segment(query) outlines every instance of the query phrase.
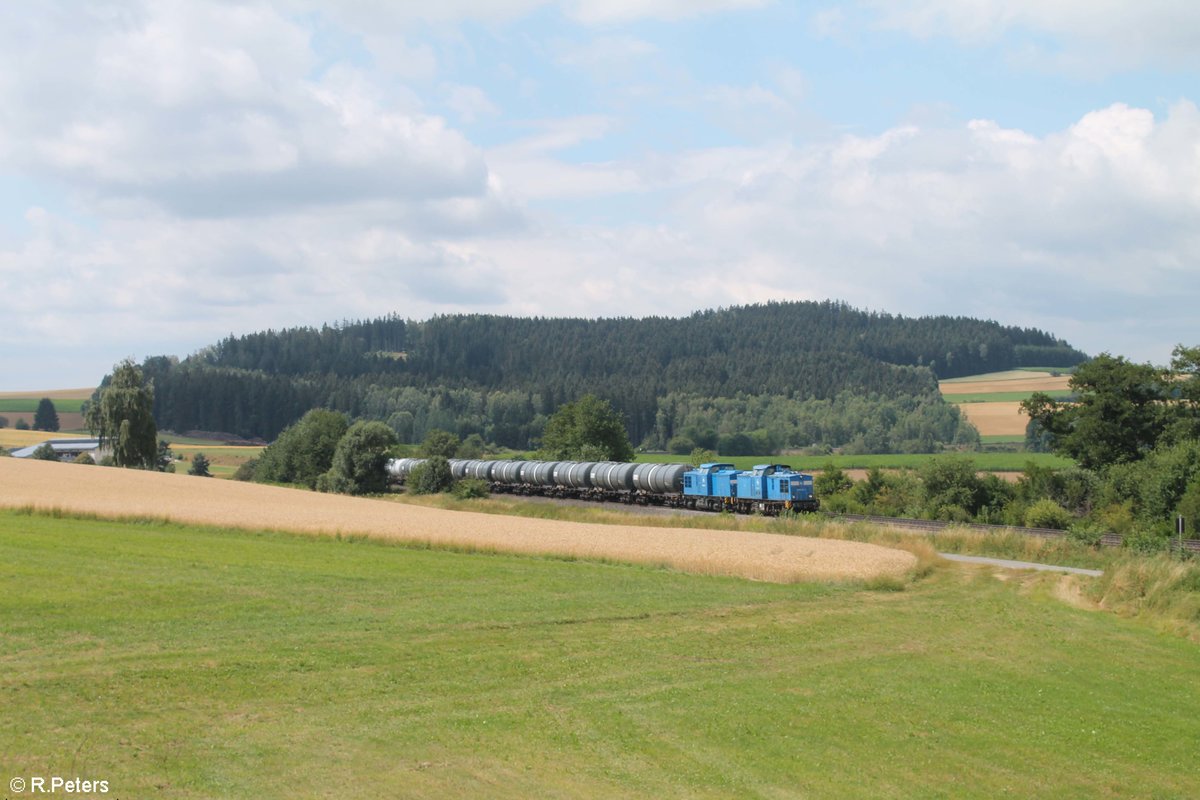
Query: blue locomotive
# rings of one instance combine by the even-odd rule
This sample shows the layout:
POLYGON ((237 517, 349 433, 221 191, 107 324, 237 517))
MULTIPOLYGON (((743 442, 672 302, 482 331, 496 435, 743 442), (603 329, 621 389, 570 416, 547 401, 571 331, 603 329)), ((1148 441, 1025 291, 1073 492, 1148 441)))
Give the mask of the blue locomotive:
MULTIPOLYGON (((450 459, 449 464, 453 478, 476 478, 487 482, 492 492, 654 505, 703 510, 775 515, 785 511, 815 511, 820 506, 813 489, 813 477, 783 464, 763 464, 744 471, 726 463, 708 463, 696 468, 681 464, 601 462, 493 461, 450 459)), ((424 459, 406 458, 389 461, 387 470, 394 482, 403 483, 413 468, 424 459)))
POLYGON ((748 471, 737 470, 731 463, 708 463, 684 474, 682 492, 690 507, 712 510, 727 510, 743 513, 776 514, 785 510, 816 511, 820 502, 815 496, 812 475, 793 471, 790 466, 782 464, 758 464, 748 471))

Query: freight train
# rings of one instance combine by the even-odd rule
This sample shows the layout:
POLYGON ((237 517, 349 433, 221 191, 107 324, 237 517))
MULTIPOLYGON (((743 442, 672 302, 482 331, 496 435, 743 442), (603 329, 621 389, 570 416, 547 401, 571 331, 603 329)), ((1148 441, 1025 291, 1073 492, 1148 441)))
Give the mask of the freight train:
MULTIPOLYGON (((449 464, 454 479, 473 478, 485 481, 493 493, 511 493, 705 510, 776 515, 784 511, 816 511, 820 504, 814 493, 812 475, 795 471, 785 464, 765 464, 741 471, 726 463, 706 463, 697 468, 682 464, 639 464, 615 462, 527 461, 498 460, 494 461, 450 459, 449 464)), ((392 481, 403 484, 413 468, 425 462, 417 457, 390 460, 386 468, 392 481)))

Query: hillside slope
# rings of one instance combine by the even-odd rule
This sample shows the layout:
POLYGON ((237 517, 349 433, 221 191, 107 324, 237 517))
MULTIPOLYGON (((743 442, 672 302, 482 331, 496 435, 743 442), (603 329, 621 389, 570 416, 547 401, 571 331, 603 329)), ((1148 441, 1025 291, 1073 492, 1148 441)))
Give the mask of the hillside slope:
MULTIPOLYGON (((678 432, 661 400, 672 394, 695 407, 695 399, 765 397, 836 404, 844 397, 907 399, 907 406, 882 416, 896 418, 915 412, 921 397, 938 404, 936 379, 1027 365, 1075 364, 1086 356, 1047 333, 970 319, 943 317, 913 319, 852 309, 842 303, 772 303, 701 312, 682 319, 532 319, 476 315, 442 316, 418 323, 394 317, 323 327, 261 332, 227 339, 182 361, 165 357, 149 359, 144 367, 156 385, 159 426, 176 430, 205 429, 271 438, 311 407, 322 406, 390 421, 403 438, 419 439, 432 426, 461 433, 478 432, 499 443, 522 447, 539 434, 538 418, 589 392, 611 400, 626 416, 631 438, 663 444, 678 432)), ((797 433, 799 443, 827 441, 832 430, 797 433)), ((953 424, 948 431, 902 437, 909 440, 947 440, 954 435, 953 424)), ((767 424, 752 420, 742 434, 767 424)))

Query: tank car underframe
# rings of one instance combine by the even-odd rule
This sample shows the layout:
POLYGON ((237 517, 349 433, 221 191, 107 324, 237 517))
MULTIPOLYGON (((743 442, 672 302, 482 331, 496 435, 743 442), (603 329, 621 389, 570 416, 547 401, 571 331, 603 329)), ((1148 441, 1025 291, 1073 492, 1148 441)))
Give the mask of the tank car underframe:
POLYGON ((496 494, 512 494, 524 496, 539 496, 595 502, 607 502, 631 505, 649 505, 715 512, 728 511, 732 513, 775 516, 786 511, 801 512, 815 512, 819 506, 819 501, 784 501, 695 496, 686 496, 680 493, 655 493, 638 490, 628 491, 617 491, 598 488, 578 488, 490 482, 490 491, 496 494))

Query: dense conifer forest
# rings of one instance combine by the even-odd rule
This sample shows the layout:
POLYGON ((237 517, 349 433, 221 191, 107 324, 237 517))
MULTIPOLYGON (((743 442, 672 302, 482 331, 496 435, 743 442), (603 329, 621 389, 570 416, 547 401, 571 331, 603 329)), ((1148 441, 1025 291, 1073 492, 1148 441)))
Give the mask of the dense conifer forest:
POLYGON ((837 302, 788 302, 699 312, 685 318, 552 319, 475 315, 439 316, 419 323, 394 316, 368 321, 231 336, 181 361, 166 355, 147 359, 143 369, 155 383, 155 418, 162 429, 219 431, 269 440, 311 408, 323 407, 387 422, 403 441, 419 441, 435 427, 464 436, 475 433, 496 444, 525 449, 535 443, 548 416, 560 405, 590 393, 609 400, 624 414, 632 441, 656 448, 687 441, 753 447, 854 446, 865 451, 925 450, 972 435, 936 393, 937 379, 1026 366, 1073 366, 1087 357, 1048 333, 959 317, 910 318, 858 310, 837 302))

